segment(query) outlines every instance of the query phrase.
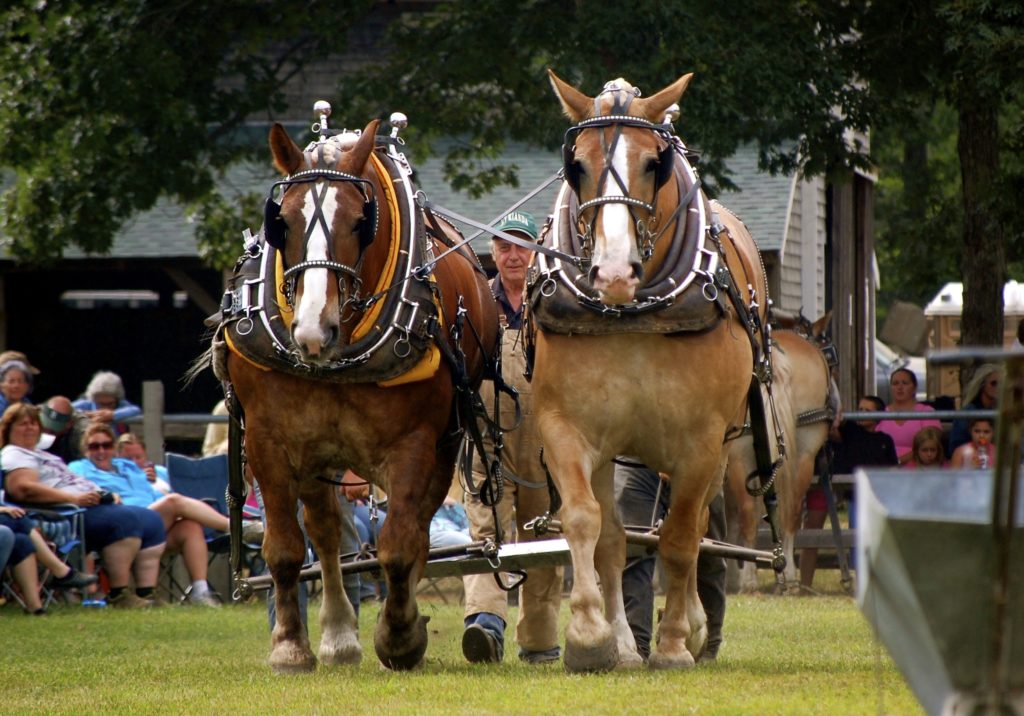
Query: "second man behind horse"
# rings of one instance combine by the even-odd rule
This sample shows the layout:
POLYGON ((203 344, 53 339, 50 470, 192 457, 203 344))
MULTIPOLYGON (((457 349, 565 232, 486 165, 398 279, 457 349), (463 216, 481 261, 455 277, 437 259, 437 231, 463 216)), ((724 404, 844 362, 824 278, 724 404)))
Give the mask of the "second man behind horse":
MULTIPOLYGON (((524 482, 546 485, 540 488, 525 487, 507 478, 496 512, 508 541, 514 526, 520 542, 538 539, 522 525, 548 511, 550 500, 544 471, 539 459, 540 443, 537 425, 532 412, 530 384, 525 379, 524 345, 521 335, 525 280, 532 253, 529 249, 495 237, 492 243, 492 253, 498 272, 491 284, 505 331, 502 343, 502 374, 505 381, 519 392, 522 422, 518 428, 505 433, 502 455, 502 472, 524 482)), ((553 662, 559 660, 558 619, 562 590, 562 568, 550 567, 528 570, 528 577, 520 589, 520 610, 516 630, 520 658, 527 663, 553 662)), ((486 573, 465 576, 465 629, 462 643, 463 653, 470 662, 499 662, 503 659, 508 594, 495 580, 503 575, 486 573)), ((466 506, 473 540, 493 538, 495 534, 493 512, 475 496, 467 495, 466 506)), ((538 238, 536 223, 529 213, 517 211, 506 215, 497 226, 498 230, 535 242, 538 238)), ((515 407, 512 400, 501 400, 499 420, 502 426, 513 426, 515 407)), ((483 481, 485 473, 480 457, 476 455, 473 467, 475 485, 483 481)), ((493 393, 488 383, 480 389, 485 399, 493 393)))

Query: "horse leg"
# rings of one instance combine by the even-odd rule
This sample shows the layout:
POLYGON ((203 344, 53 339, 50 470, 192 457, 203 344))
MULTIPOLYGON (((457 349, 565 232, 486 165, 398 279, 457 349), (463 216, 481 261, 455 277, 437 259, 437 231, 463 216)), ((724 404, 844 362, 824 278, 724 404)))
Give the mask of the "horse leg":
MULTIPOLYGON (((707 490, 687 489, 682 480, 674 479, 672 485, 672 504, 660 531, 659 552, 663 562, 667 585, 665 610, 657 631, 656 646, 647 663, 653 669, 683 669, 693 667, 707 640, 707 620, 697 592, 696 568, 700 541, 706 531, 708 512, 705 502, 707 490)), ((689 467, 693 475, 721 474, 725 466, 691 459, 689 467)), ((678 467, 675 474, 683 474, 678 467)))
POLYGON ((601 507, 601 530, 595 548, 594 564, 598 574, 604 598, 605 616, 615 636, 618 654, 617 668, 624 669, 640 667, 643 663, 625 613, 622 585, 622 576, 626 560, 625 532, 615 501, 613 477, 614 473, 613 464, 609 464, 593 473, 592 482, 595 495, 601 507))
POLYGON ((375 630, 374 645, 377 656, 386 667, 399 670, 413 669, 421 662, 427 647, 427 617, 420 616, 415 598, 416 586, 424 570, 429 550, 429 524, 433 514, 440 505, 449 485, 454 467, 454 447, 435 457, 435 442, 430 435, 418 441, 411 435, 402 453, 392 452, 388 464, 388 514, 378 539, 378 556, 386 578, 388 593, 375 630))
POLYGON ((343 588, 340 566, 341 512, 336 489, 331 485, 318 482, 308 482, 302 496, 305 512, 306 529, 319 557, 322 573, 323 595, 319 618, 321 630, 321 641, 317 656, 325 664, 357 664, 361 661, 362 651, 358 638, 358 626, 356 614, 343 588))
POLYGON ((285 479, 270 479, 266 471, 261 471, 254 460, 254 469, 264 502, 267 523, 263 546, 263 554, 274 581, 275 591, 276 622, 271 635, 271 651, 268 661, 274 671, 280 673, 311 671, 316 667, 316 659, 311 650, 307 633, 301 619, 298 598, 298 578, 305 556, 305 541, 297 519, 297 498, 285 479))
POLYGON ((783 544, 786 561, 786 565, 784 573, 789 593, 798 594, 802 592, 800 578, 795 561, 795 536, 801 527, 803 512, 804 499, 814 474, 815 454, 800 453, 797 457, 797 462, 795 468, 792 472, 794 478, 789 487, 787 509, 784 515, 783 531, 784 535, 783 544))
POLYGON ((583 440, 580 436, 574 442, 570 437, 578 434, 572 425, 550 418, 550 413, 540 415, 540 427, 545 445, 545 459, 563 499, 561 511, 562 527, 570 549, 573 567, 573 585, 570 597, 571 618, 566 630, 565 669, 570 672, 611 670, 618 662, 617 638, 602 611, 602 599, 595 569, 595 549, 601 530, 601 507, 594 495, 590 483, 591 465, 582 448, 583 440), (557 445, 551 440, 550 436, 559 436, 557 445))
MULTIPOLYGON (((758 526, 757 511, 760 504, 757 498, 750 495, 746 489, 746 478, 756 467, 754 460, 752 439, 748 437, 740 437, 730 452, 727 470, 726 485, 727 503, 731 502, 733 506, 729 522, 729 533, 736 545, 755 548, 758 526)), ((752 562, 743 562, 738 566, 726 567, 736 573, 737 591, 744 593, 754 593, 758 591, 759 585, 756 565, 752 562)), ((729 565, 733 565, 735 561, 729 560, 729 565)))
MULTIPOLYGON (((746 546, 741 540, 741 527, 740 520, 744 507, 742 490, 738 484, 738 471, 734 459, 730 458, 727 468, 724 491, 727 528, 726 542, 740 546, 746 546)), ((727 560, 727 572, 726 585, 728 593, 736 593, 740 591, 741 568, 742 564, 734 560, 727 560)))
MULTIPOLYGON (((757 543, 757 535, 759 520, 757 513, 762 503, 758 499, 746 493, 744 488, 745 497, 739 517, 740 525, 740 544, 753 549, 757 543)), ((739 569, 740 577, 738 590, 742 593, 756 593, 760 587, 756 563, 749 561, 741 563, 739 569)))

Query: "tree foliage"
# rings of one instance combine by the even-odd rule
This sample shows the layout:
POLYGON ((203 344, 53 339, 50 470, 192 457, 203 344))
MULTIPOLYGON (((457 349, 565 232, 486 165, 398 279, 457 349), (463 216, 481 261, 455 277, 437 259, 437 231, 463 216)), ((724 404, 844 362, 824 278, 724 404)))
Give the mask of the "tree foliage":
POLYGON ((0 165, 13 172, 14 184, 3 196, 1 228, 18 259, 54 258, 70 243, 102 253, 125 220, 165 196, 191 204, 200 223, 199 240, 209 256, 226 256, 216 237, 237 234, 225 229, 246 204, 218 193, 221 170, 245 155, 246 147, 230 139, 246 118, 282 116, 286 84, 315 61, 344 67, 334 117, 351 128, 398 109, 410 115, 409 146, 426 152, 442 138, 454 138, 445 161, 451 183, 473 194, 515 179, 515 173, 493 163, 508 140, 525 141, 556 150, 566 126, 544 76, 549 67, 591 95, 619 75, 651 93, 689 71, 695 72, 676 125, 684 139, 703 152, 702 173, 714 189, 730 185, 725 159, 743 142, 756 142, 764 169, 823 174, 876 161, 881 171, 879 229, 884 275, 900 276, 896 296, 921 300, 925 287, 961 266, 966 290, 965 335, 970 342, 997 342, 1005 261, 1018 258, 1022 232, 1016 197, 1024 187, 1024 0, 755 0, 743 2, 635 0, 630 6, 581 0, 484 0, 423 6, 404 14, 369 0, 157 3, 153 0, 115 0, 100 4, 68 0, 14 0, 0 19, 0 165), (368 18, 363 66, 339 62, 348 29, 368 18), (873 158, 851 138, 870 128, 878 137, 873 158))
POLYGON ((1021 187, 1021 102, 1024 97, 1024 2, 1016 0, 994 3, 984 0, 880 0, 871 4, 857 26, 861 34, 859 68, 871 88, 870 110, 875 130, 903 152, 903 161, 892 165, 902 177, 896 193, 890 193, 892 213, 886 216, 881 242, 900 279, 925 277, 930 271, 957 265, 964 284, 963 340, 965 344, 1001 344, 1003 332, 1002 288, 1007 274, 1006 264, 1020 259, 1024 230, 1014 190, 1021 187), (941 125, 950 112, 955 124, 940 135, 928 133, 941 125), (955 161, 950 163, 948 142, 951 136, 955 144, 955 161), (959 221, 955 243, 948 227, 959 221), (947 194, 955 186, 956 197, 947 194))
POLYGON ((856 4, 833 8, 831 3, 779 2, 720 3, 707 0, 665 3, 658 0, 635 0, 627 11, 613 3, 558 0, 533 0, 512 4, 494 0, 452 4, 428 14, 411 14, 391 27, 388 60, 343 80, 340 94, 350 99, 349 114, 382 116, 398 107, 410 116, 413 144, 422 145, 444 136, 459 136, 464 143, 451 157, 449 178, 477 191, 487 189, 491 176, 478 183, 473 160, 512 139, 557 148, 566 127, 545 75, 548 68, 593 95, 605 82, 622 76, 651 94, 691 70, 696 75, 681 105, 680 134, 704 153, 702 172, 720 185, 730 185, 722 159, 732 154, 741 142, 757 141, 763 167, 779 172, 800 168, 813 174, 848 165, 866 165, 866 154, 846 140, 846 130, 867 130, 862 91, 849 82, 850 28, 856 4))
POLYGON ((60 256, 65 246, 72 243, 97 254, 109 250, 115 232, 135 213, 152 207, 160 195, 186 202, 210 202, 220 170, 249 150, 230 141, 230 133, 253 115, 284 112, 283 87, 311 61, 340 50, 351 17, 367 12, 370 0, 254 2, 198 0, 182 3, 128 0, 99 3, 69 0, 15 0, 0 17, 0 165, 14 171, 14 185, 2 196, 2 231, 11 241, 10 250, 17 259, 38 261, 60 256), (310 12, 318 13, 323 22, 309 23, 310 12))

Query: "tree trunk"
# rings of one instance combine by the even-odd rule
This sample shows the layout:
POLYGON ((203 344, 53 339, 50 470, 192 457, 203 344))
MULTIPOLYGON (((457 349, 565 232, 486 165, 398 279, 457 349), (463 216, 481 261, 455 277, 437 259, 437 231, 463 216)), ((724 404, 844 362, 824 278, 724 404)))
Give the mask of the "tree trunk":
POLYGON ((961 344, 967 346, 990 345, 1002 346, 1003 342, 1003 289, 1005 281, 1005 252, 1003 227, 997 219, 993 206, 999 169, 998 120, 994 104, 973 97, 960 99, 958 153, 960 160, 964 209, 962 277, 963 283, 963 306, 961 324, 961 344))

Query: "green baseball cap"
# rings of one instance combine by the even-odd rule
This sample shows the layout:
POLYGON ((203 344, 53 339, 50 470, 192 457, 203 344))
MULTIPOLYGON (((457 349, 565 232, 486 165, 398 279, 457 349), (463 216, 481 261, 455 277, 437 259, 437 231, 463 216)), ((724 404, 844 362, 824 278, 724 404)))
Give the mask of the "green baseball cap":
MULTIPOLYGON (((521 211, 516 211, 508 214, 502 219, 495 228, 500 231, 507 232, 518 232, 524 234, 534 241, 538 240, 538 232, 534 218, 530 213, 521 211)), ((500 237, 492 237, 496 239, 500 239, 500 237)))

